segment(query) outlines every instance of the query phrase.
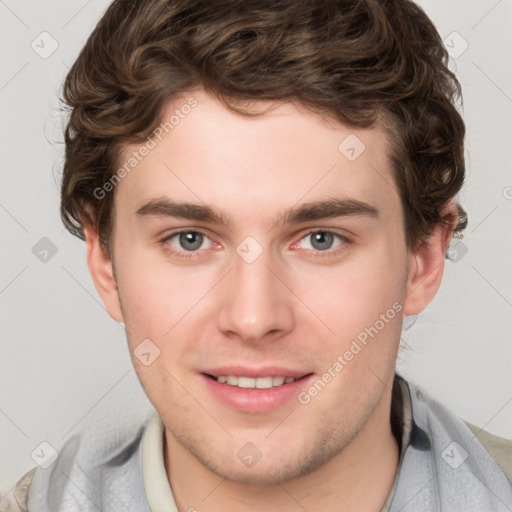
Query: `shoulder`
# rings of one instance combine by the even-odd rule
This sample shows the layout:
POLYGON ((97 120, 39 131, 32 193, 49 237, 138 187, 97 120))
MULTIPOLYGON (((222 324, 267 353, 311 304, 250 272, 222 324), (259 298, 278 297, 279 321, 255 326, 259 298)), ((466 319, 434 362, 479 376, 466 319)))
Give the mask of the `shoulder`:
POLYGON ((28 472, 18 481, 14 487, 0 502, 0 512, 27 512, 28 510, 27 505, 29 488, 36 470, 35 467, 28 472))
MULTIPOLYGON (((10 495, 6 497, 11 508, 6 508, 5 512, 55 512, 88 511, 107 508, 118 510, 147 510, 142 479, 141 452, 141 442, 149 416, 141 422, 137 419, 127 424, 110 424, 105 428, 105 422, 94 424, 69 438, 59 450, 50 471, 40 468, 28 473, 18 482, 10 495), (89 496, 95 496, 94 504, 90 501, 89 496)), ((0 507, 0 512, 5 511, 0 507)))
MULTIPOLYGON (((485 452, 494 460, 506 477, 509 482, 512 482, 512 440, 499 437, 489 433, 482 429, 465 421, 453 413, 418 387, 414 386, 409 383, 414 404, 421 407, 421 405, 427 406, 429 419, 426 423, 437 424, 436 434, 439 435, 439 430, 443 430, 447 433, 449 437, 463 441, 468 449, 475 443, 483 447, 485 452), (432 422, 433 417, 437 420, 432 422)), ((476 457, 480 462, 484 460, 476 457)))
POLYGON ((471 471, 480 476, 486 475, 495 478, 501 478, 508 482, 509 489, 512 481, 512 440, 505 439, 489 433, 467 422, 449 410, 423 390, 407 381, 409 388, 414 419, 418 425, 423 426, 431 433, 431 440, 442 453, 454 440, 468 453, 472 455, 465 466, 471 471))
POLYGON ((512 440, 499 437, 489 433, 465 421, 466 425, 471 431, 475 437, 495 460, 505 474, 508 480, 512 482, 512 440))
POLYGON ((409 443, 404 452, 401 475, 394 498, 394 510, 411 509, 411 502, 415 500, 413 510, 461 510, 479 512, 485 510, 512 510, 512 492, 510 468, 512 443, 475 428, 471 429, 460 417, 420 388, 409 382, 400 381, 409 394, 405 393, 406 405, 410 407, 411 434, 409 443), (421 493, 413 494, 416 488, 422 489, 421 493))
POLYGON ((401 377, 400 382, 405 386, 409 393, 411 411, 415 422, 431 433, 431 441, 435 442, 442 451, 454 440, 469 453, 473 455, 469 465, 475 469, 477 465, 484 473, 493 472, 496 476, 500 474, 510 483, 512 479, 512 440, 496 436, 464 420, 449 410, 441 403, 432 397, 421 388, 401 377), (491 470, 491 465, 495 465, 495 470, 491 470))

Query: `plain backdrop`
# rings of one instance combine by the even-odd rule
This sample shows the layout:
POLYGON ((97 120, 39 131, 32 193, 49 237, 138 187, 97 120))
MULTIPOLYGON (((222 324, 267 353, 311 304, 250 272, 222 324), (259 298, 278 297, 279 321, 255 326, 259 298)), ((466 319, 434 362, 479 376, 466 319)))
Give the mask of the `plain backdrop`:
MULTIPOLYGON (((5 492, 36 463, 30 455, 45 441, 58 450, 76 431, 145 418, 151 409, 132 368, 122 327, 107 316, 86 269, 84 243, 64 231, 59 216, 59 181, 63 152, 62 121, 57 99, 65 74, 109 2, 105 0, 62 0, 47 2, 5 0, 0 2, 1 58, 0 96, 1 114, 1 175, 0 202, 1 250, 0 296, 2 336, 0 358, 0 489, 5 492)), ((512 178, 510 158, 512 143, 512 0, 422 0, 420 4, 434 20, 452 55, 452 66, 463 85, 464 115, 467 126, 467 181, 460 198, 469 213, 469 228, 446 266, 444 282, 437 297, 406 334, 397 369, 417 383, 466 420, 502 437, 512 437, 512 342, 512 178)))

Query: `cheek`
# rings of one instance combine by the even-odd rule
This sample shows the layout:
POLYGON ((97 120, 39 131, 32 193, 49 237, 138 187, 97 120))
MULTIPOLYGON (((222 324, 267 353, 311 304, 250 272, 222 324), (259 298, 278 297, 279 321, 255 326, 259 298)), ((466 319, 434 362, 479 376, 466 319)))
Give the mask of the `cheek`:
POLYGON ((179 350, 180 339, 176 339, 176 333, 200 314, 205 297, 215 282, 215 275, 210 269, 200 270, 190 267, 174 267, 166 263, 162 256, 155 258, 153 252, 141 250, 135 250, 121 258, 117 266, 118 288, 130 344, 132 348, 143 339, 149 338, 157 344, 162 351, 166 350, 172 340, 173 351, 179 350))
POLYGON ((324 333, 319 340, 319 348, 322 353, 323 369, 329 369, 337 361, 339 369, 343 368, 332 389, 350 388, 367 379, 375 379, 369 368, 385 380, 391 377, 394 370, 402 325, 402 306, 406 289, 407 264, 405 252, 399 253, 383 243, 375 246, 366 252, 362 250, 337 268, 330 268, 313 276, 305 273, 301 292, 303 299, 329 329, 323 329, 317 319, 310 315, 311 319, 307 329, 312 330, 315 321, 318 333, 324 333), (337 359, 341 355, 341 362, 337 359))
POLYGON ((391 308, 396 312, 397 306, 393 309, 394 303, 402 304, 406 288, 407 273, 405 256, 393 253, 384 244, 380 248, 373 246, 371 250, 362 250, 353 254, 338 266, 326 267, 307 272, 302 269, 293 281, 301 284, 298 294, 309 308, 316 313, 335 334, 336 338, 352 338, 361 330, 373 324, 391 308))
POLYGON ((116 251, 116 272, 118 289, 129 341, 134 344, 145 338, 157 339, 161 338, 163 333, 170 327, 169 323, 173 319, 168 317, 169 313, 169 299, 175 295, 176 291, 172 281, 166 278, 161 269, 148 256, 147 252, 132 245, 131 250, 124 250, 123 238, 119 236, 116 251))

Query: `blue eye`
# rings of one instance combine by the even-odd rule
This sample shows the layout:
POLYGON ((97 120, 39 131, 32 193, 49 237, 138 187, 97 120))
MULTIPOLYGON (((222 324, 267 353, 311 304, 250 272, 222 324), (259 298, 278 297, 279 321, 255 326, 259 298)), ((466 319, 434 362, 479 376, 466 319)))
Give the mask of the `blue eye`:
POLYGON ((193 251, 198 249, 201 247, 204 238, 202 234, 193 232, 188 233, 181 233, 179 236, 179 242, 182 248, 186 250, 193 251))
MULTIPOLYGON (((218 244, 210 239, 207 235, 197 231, 192 230, 176 232, 168 236, 162 240, 166 251, 177 257, 188 258, 204 256, 209 253, 202 250, 220 248, 218 244)), ((332 257, 339 254, 338 249, 348 248, 349 240, 344 236, 328 230, 311 231, 301 238, 295 245, 295 247, 311 251, 311 254, 318 256, 323 255, 332 257)))
POLYGON ((176 248, 182 250, 189 252, 195 251, 209 247, 203 247, 204 242, 209 242, 209 239, 201 233, 193 231, 187 231, 183 232, 177 233, 168 238, 168 242, 176 248))
POLYGON ((312 249, 318 251, 326 251, 340 245, 344 242, 344 238, 341 236, 331 232, 327 231, 318 231, 316 232, 312 232, 303 237, 299 243, 301 248, 312 249), (340 243, 334 245, 337 238, 340 243), (302 245, 305 240, 306 246, 302 245))

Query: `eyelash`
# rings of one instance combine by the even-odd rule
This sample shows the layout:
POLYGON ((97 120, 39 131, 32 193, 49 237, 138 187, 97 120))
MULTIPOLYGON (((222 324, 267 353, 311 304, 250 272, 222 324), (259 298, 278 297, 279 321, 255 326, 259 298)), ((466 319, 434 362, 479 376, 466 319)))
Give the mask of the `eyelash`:
MULTIPOLYGON (((329 249, 324 251, 306 249, 304 250, 319 258, 333 258, 338 256, 341 251, 346 250, 347 246, 352 241, 347 237, 340 234, 335 231, 327 229, 316 229, 305 232, 294 245, 296 245, 305 238, 316 233, 321 233, 330 234, 342 241, 340 245, 333 249, 329 249)), ((183 259, 189 260, 198 257, 200 252, 205 250, 205 249, 193 251, 179 251, 168 242, 174 237, 182 233, 197 233, 202 235, 207 238, 211 238, 207 234, 200 230, 196 229, 183 229, 181 230, 175 231, 164 237, 160 242, 163 246, 165 252, 173 256, 178 256, 183 259)))

